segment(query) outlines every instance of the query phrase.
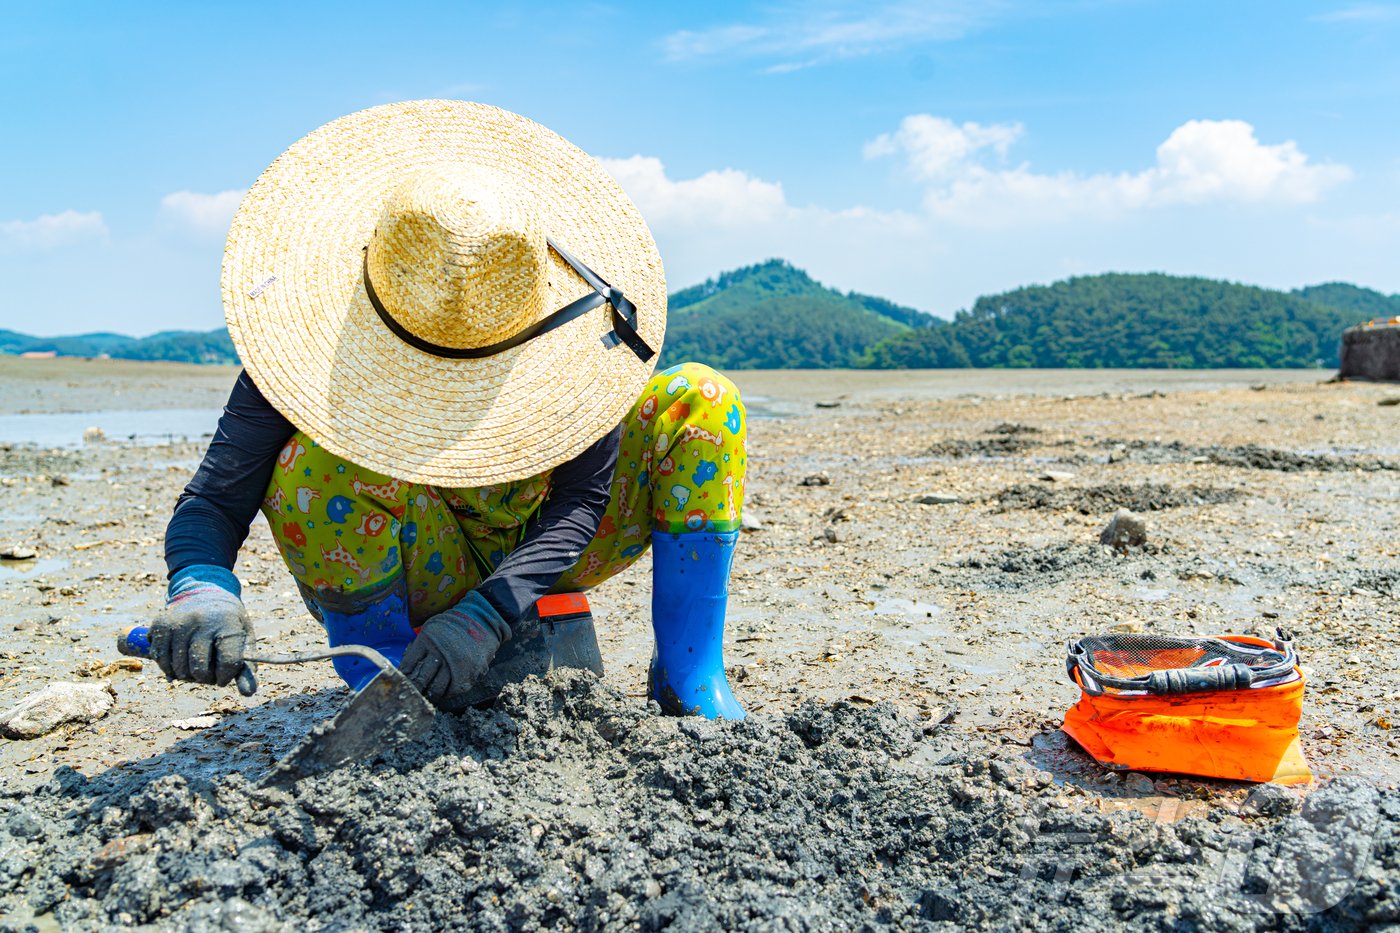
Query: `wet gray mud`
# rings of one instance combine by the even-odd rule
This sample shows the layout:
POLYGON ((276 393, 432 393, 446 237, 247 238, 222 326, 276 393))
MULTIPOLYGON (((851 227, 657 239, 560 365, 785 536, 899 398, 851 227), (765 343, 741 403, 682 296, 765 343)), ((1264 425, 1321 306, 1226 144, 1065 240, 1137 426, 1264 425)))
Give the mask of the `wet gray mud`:
POLYGON ((992 500, 1001 509, 1072 509, 1085 515, 1112 512, 1119 508, 1126 508, 1136 512, 1156 511, 1192 505, 1221 504, 1231 502, 1240 497, 1240 492, 1235 489, 1196 484, 1182 486, 1154 483, 1128 484, 1119 483, 1080 487, 1060 487, 1037 483, 1023 483, 1011 486, 996 494, 992 500))
POLYGON ((1400 919, 1400 796, 1356 780, 1330 781, 1303 800, 1274 787, 1236 815, 1096 810, 1017 754, 971 755, 950 735, 926 732, 888 705, 804 704, 788 715, 730 724, 661 717, 580 672, 562 671, 507 690, 495 708, 440 719, 426 741, 373 762, 305 780, 290 790, 257 788, 241 773, 182 776, 177 748, 166 753, 166 775, 113 771, 88 779, 66 768, 33 794, 0 796, 0 928, 95 928, 149 924, 166 929, 793 929, 926 928, 1217 930, 1355 929, 1400 919))
POLYGON ((1218 445, 1198 446, 1179 441, 1129 440, 1107 439, 1096 442, 1098 447, 1110 450, 1110 459, 1132 463, 1151 464, 1206 463, 1221 466, 1257 470, 1270 470, 1287 472, 1308 471, 1400 471, 1400 461, 1365 455, 1302 452, 1271 448, 1255 444, 1227 446, 1218 445))

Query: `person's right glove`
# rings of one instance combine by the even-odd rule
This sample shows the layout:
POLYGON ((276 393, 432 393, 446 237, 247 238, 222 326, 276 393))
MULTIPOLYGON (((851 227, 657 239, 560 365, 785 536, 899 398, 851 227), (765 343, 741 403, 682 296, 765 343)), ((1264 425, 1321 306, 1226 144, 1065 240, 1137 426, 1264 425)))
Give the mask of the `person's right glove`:
POLYGON ((450 712, 458 711, 461 700, 486 671, 501 645, 512 637, 512 630, 496 609, 477 591, 469 591, 455 606, 428 619, 406 651, 400 667, 410 682, 433 704, 450 712))
POLYGON ((195 565, 183 568, 170 578, 167 605, 151 626, 149 636, 152 657, 167 677, 223 686, 234 680, 244 667, 244 656, 253 643, 252 629, 239 595, 241 588, 235 575, 227 569, 211 565, 195 565))

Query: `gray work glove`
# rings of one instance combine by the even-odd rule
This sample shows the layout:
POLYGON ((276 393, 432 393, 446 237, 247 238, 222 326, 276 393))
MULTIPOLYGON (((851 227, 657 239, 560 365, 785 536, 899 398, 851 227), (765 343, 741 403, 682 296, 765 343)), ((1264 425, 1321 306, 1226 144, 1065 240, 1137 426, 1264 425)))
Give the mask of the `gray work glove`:
POLYGON ((152 657, 167 677, 222 686, 234 681, 244 666, 244 656, 253 643, 253 631, 238 593, 238 582, 230 570, 197 564, 177 572, 171 579, 167 605, 151 626, 149 636, 152 657))
POLYGON ((449 712, 461 709, 461 699, 486 672, 501 645, 512 637, 511 629, 493 606, 476 591, 470 591, 452 608, 429 618, 407 650, 400 667, 411 683, 433 704, 449 712))

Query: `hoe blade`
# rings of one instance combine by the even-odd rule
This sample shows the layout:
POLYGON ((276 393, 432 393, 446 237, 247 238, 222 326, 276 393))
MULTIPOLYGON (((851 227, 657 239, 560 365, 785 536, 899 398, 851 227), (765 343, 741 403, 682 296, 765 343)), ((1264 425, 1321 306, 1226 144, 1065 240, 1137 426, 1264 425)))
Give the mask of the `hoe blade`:
POLYGON ((373 649, 363 649, 363 656, 379 665, 380 671, 333 716, 315 725, 301 743, 276 764, 261 783, 265 786, 282 785, 355 761, 367 760, 383 750, 416 738, 430 727, 434 719, 434 709, 402 673, 373 651, 378 659, 367 657, 373 649))

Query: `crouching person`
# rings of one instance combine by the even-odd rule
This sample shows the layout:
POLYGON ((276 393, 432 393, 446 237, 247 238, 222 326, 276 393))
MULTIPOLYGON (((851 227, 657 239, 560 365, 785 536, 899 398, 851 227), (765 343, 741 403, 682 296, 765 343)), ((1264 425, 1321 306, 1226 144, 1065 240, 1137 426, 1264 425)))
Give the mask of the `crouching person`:
MULTIPOLYGON (((394 662, 429 699, 444 709, 461 709, 507 642, 532 637, 542 597, 588 590, 653 551, 651 694, 668 713, 743 718, 725 677, 721 649, 727 587, 744 499, 746 416, 737 388, 709 367, 689 363, 654 374, 652 364, 664 333, 665 285, 654 244, 634 206, 595 161, 540 126, 508 112, 463 102, 421 101, 375 108, 334 121, 297 143, 267 170, 245 199, 231 229, 224 264, 224 298, 230 328, 244 364, 207 455, 178 503, 166 534, 169 603, 151 630, 152 652, 168 676, 223 685, 237 677, 254 637, 232 568, 251 521, 261 509, 311 612, 324 627, 329 645, 368 644, 394 662)), ((340 658, 335 670, 356 689, 375 672, 366 661, 340 658)))

